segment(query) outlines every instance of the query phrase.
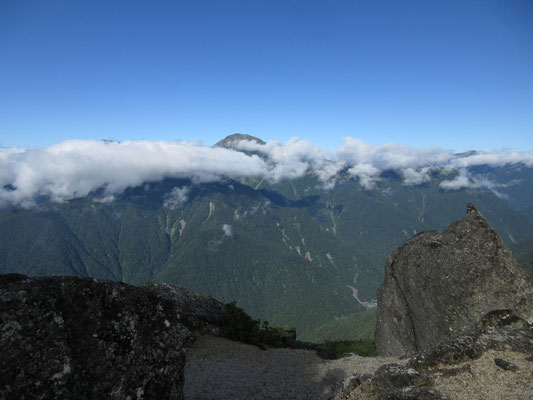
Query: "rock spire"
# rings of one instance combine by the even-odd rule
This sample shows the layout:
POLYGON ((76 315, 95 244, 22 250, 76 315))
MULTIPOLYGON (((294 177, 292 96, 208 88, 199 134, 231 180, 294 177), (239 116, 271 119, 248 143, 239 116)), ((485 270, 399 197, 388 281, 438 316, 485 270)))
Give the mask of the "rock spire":
POLYGON ((399 356, 412 354, 429 348, 449 336, 472 328, 479 319, 492 310, 509 309, 529 323, 533 323, 533 284, 529 277, 517 267, 514 257, 485 219, 473 205, 469 203, 466 215, 462 220, 451 223, 442 233, 435 231, 426 231, 415 236, 396 249, 386 260, 385 279, 378 292, 378 314, 375 338, 378 354, 399 356))

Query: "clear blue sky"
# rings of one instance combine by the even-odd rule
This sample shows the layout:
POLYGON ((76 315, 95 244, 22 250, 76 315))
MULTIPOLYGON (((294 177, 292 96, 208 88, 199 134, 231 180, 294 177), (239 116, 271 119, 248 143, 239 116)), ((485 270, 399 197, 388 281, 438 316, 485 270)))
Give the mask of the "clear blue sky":
POLYGON ((331 151, 341 144, 341 136, 357 137, 370 144, 393 142, 419 147, 434 145, 459 151, 473 148, 491 150, 507 147, 517 150, 533 150, 533 1, 379 1, 203 0, 187 1, 48 1, 0 0, 0 146, 40 147, 71 138, 102 139, 200 140, 209 145, 230 133, 243 132, 269 140, 284 141, 295 135, 331 151))

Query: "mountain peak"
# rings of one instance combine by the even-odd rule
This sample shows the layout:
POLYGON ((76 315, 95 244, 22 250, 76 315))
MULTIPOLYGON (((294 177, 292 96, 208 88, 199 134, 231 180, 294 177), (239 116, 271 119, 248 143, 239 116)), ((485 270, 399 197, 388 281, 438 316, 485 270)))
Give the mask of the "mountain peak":
POLYGON ((266 143, 262 140, 256 137, 246 134, 236 133, 228 136, 215 144, 215 146, 223 147, 228 148, 235 148, 235 144, 240 141, 244 140, 257 142, 259 144, 264 144, 266 143))
POLYGON ((458 158, 465 158, 479 154, 480 153, 476 150, 471 150, 460 153, 455 153, 454 156, 458 158))
POLYGON ((479 213, 475 206, 471 203, 468 203, 467 206, 467 214, 474 213, 479 213))

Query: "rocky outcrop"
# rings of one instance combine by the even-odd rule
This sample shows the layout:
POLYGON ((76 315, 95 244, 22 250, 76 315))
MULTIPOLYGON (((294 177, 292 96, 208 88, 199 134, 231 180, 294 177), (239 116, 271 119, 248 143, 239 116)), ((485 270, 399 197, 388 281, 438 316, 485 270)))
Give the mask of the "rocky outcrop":
POLYGON ((429 231, 417 235, 395 250, 389 257, 386 263, 385 279, 378 292, 378 314, 375 338, 378 355, 408 355, 428 349, 454 334, 472 329, 477 321, 492 310, 507 309, 528 323, 533 323, 533 284, 529 277, 518 268, 512 255, 485 219, 472 205, 468 205, 466 217, 451 224, 443 232, 429 231))
POLYGON ((440 365, 453 365, 479 358, 489 350, 504 351, 533 355, 533 327, 524 320, 509 310, 495 310, 484 316, 473 328, 459 334, 454 335, 430 348, 412 356, 407 365, 412 368, 423 371, 431 370, 440 365))
POLYGON ((222 331, 221 326, 225 315, 224 304, 208 296, 188 289, 180 286, 154 283, 150 291, 160 297, 166 298, 172 301, 179 310, 181 322, 185 325, 192 331, 198 330, 203 334, 212 334, 216 336, 222 335, 222 331))
POLYGON ((405 366, 397 364, 383 364, 373 374, 352 375, 344 381, 343 391, 336 399, 379 400, 424 399, 442 400, 447 399, 529 399, 533 398, 533 327, 509 310, 497 310, 487 314, 468 331, 452 336, 433 347, 412 356, 405 366))
POLYGON ((19 274, 0 275, 0 385, 0 399, 64 398, 89 399, 183 399, 183 373, 185 361, 184 345, 192 338, 190 332, 181 322, 179 310, 174 302, 157 296, 146 290, 121 283, 74 277, 29 278, 19 274))
POLYGON ((387 260, 385 280, 378 293, 378 318, 376 332, 377 351, 380 355, 411 356, 406 365, 386 364, 378 368, 374 374, 354 375, 345 380, 344 390, 338 398, 363 400, 370 399, 398 400, 403 399, 498 399, 502 398, 533 399, 533 284, 525 274, 517 268, 515 260, 497 235, 474 206, 468 205, 466 218, 451 224, 441 233, 434 231, 419 234, 394 251, 387 260))
POLYGON ((373 374, 367 374, 353 375, 346 379, 343 385, 343 390, 338 398, 364 400, 368 399, 389 400, 408 400, 412 399, 443 400, 449 400, 449 398, 438 391, 431 387, 434 383, 432 378, 428 374, 419 372, 415 369, 394 363, 382 364, 373 374))

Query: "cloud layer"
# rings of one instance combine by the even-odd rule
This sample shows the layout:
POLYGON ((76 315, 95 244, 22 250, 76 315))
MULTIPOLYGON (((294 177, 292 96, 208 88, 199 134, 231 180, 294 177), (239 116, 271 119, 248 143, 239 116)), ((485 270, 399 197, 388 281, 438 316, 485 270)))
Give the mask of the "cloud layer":
POLYGON ((248 156, 243 153, 222 148, 213 148, 186 142, 162 142, 140 141, 126 142, 92 141, 72 140, 41 149, 0 149, 0 204, 17 204, 30 207, 38 196, 46 196, 55 201, 65 201, 73 198, 85 196, 93 190, 103 188, 105 196, 121 193, 125 188, 138 186, 148 181, 157 181, 168 177, 181 178, 190 178, 195 182, 215 181, 223 177, 250 176, 258 176, 266 174, 266 165, 258 156, 248 156))
MULTIPOLYGON (((406 185, 416 185, 429 181, 433 170, 457 171, 451 179, 441 182, 442 189, 481 188, 496 189, 498 184, 472 175, 469 168, 480 165, 501 166, 511 164, 522 164, 533 167, 533 152, 477 153, 461 156, 437 147, 422 149, 394 144, 371 146, 358 139, 344 138, 344 143, 334 155, 326 152, 307 141, 294 138, 283 144, 274 141, 263 144, 252 141, 241 141, 235 144, 236 149, 256 153, 251 155, 235 150, 186 142, 167 142, 135 141, 121 142, 74 140, 63 142, 53 146, 37 149, 0 148, 0 206, 15 205, 26 207, 33 205, 38 197, 43 196, 59 202, 85 196, 96 189, 103 189, 102 201, 111 199, 128 187, 135 187, 149 181, 157 181, 166 178, 189 178, 195 183, 215 181, 225 177, 260 177, 275 182, 285 179, 297 178, 309 172, 315 173, 325 189, 334 187, 338 171, 346 170, 367 190, 373 189, 384 171, 392 170, 398 173, 406 185)), ((164 207, 175 208, 187 201, 189 188, 177 188, 165 197, 164 207)))
POLYGON ((190 191, 190 186, 185 186, 183 187, 175 187, 168 193, 164 197, 163 207, 170 209, 175 209, 181 207, 188 200, 190 191))

